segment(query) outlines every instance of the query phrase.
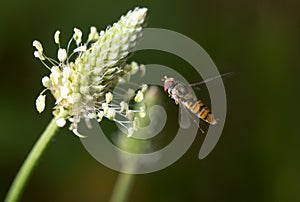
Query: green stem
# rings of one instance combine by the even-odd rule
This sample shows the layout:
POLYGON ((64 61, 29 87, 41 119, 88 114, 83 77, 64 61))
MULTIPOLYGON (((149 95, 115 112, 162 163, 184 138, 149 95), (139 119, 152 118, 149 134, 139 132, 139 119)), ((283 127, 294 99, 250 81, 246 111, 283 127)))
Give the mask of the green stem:
POLYGON ((54 117, 43 133, 40 137, 27 157, 15 178, 12 184, 6 197, 5 202, 17 202, 20 198, 24 189, 25 185, 27 184, 28 180, 33 172, 40 158, 51 141, 51 140, 55 135, 58 128, 56 124, 56 122, 58 118, 54 117))
POLYGON ((124 202, 128 201, 130 192, 131 192, 134 183, 135 177, 136 176, 132 174, 120 173, 118 176, 117 181, 113 190, 110 202, 124 202))

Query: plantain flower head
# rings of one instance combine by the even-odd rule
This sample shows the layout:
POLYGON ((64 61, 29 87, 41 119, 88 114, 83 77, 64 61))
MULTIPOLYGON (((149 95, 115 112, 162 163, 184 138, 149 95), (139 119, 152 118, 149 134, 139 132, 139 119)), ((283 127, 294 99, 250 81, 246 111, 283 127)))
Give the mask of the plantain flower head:
MULTIPOLYGON (((124 93, 124 100, 119 102, 114 96, 112 89, 120 82, 128 82, 131 76, 140 70, 143 75, 145 70, 145 65, 139 65, 135 62, 126 65, 126 59, 133 50, 142 35, 143 28, 145 27, 147 10, 146 8, 136 8, 130 11, 117 22, 110 26, 104 31, 98 32, 95 27, 91 27, 86 42, 82 42, 82 38, 83 34, 80 29, 74 27, 74 33, 66 48, 61 47, 60 40, 60 31, 56 31, 54 35, 54 42, 58 45, 57 60, 48 57, 44 54, 42 44, 36 40, 32 43, 36 50, 33 55, 38 59, 50 70, 50 75, 42 77, 42 83, 45 88, 38 97, 36 101, 37 110, 41 113, 45 107, 45 91, 49 90, 56 100, 54 108, 54 115, 58 117, 57 124, 60 127, 64 126, 67 120, 71 121, 70 129, 77 135, 81 137, 83 136, 77 132, 77 125, 82 118, 87 119, 96 119, 100 122, 104 116, 111 120, 115 121, 128 129, 128 134, 131 135, 133 131, 137 129, 136 119, 138 115, 144 111, 130 109, 129 104, 129 100, 125 97, 129 95, 124 93), (77 44, 75 50, 70 50, 70 45, 73 43, 77 44), (67 111, 67 116, 61 117, 63 112, 67 111), (118 115, 121 119, 117 119, 118 115)), ((142 88, 137 93, 131 89, 126 90, 132 92, 131 98, 135 97, 136 102, 142 102, 144 90, 142 88)), ((141 106, 140 109, 145 109, 141 106)))

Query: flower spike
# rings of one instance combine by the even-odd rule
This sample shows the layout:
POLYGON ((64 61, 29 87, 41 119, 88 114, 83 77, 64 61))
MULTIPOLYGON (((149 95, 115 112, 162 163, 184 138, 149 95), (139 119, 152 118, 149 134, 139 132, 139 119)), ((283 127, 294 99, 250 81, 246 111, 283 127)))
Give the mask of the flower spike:
MULTIPOLYGON (((57 125, 62 128, 66 123, 66 119, 71 122, 70 130, 80 137, 84 136, 79 134, 77 128, 80 119, 88 120, 94 118, 100 122, 104 117, 116 122, 127 128, 129 136, 137 127, 137 117, 144 116, 143 110, 133 110, 129 109, 129 102, 131 98, 135 97, 134 100, 137 103, 143 102, 144 92, 147 88, 146 85, 142 86, 135 96, 135 91, 131 89, 129 99, 126 93, 121 101, 114 97, 112 89, 121 81, 126 82, 130 80, 130 76, 141 70, 142 75, 144 66, 136 63, 126 64, 126 58, 136 45, 142 34, 146 22, 147 8, 136 8, 132 11, 129 11, 126 15, 122 16, 120 20, 109 27, 105 31, 97 32, 96 27, 91 27, 86 43, 82 42, 83 34, 80 29, 74 27, 74 33, 67 48, 61 47, 60 40, 60 31, 56 31, 54 35, 54 41, 59 47, 57 54, 58 61, 44 56, 42 44, 36 40, 32 43, 36 50, 33 55, 40 59, 50 70, 50 75, 43 77, 42 82, 43 86, 52 93, 56 101, 54 115, 59 117, 60 111, 64 110, 68 112, 68 117, 57 119, 57 125), (77 47, 73 50, 69 51, 70 43, 75 42, 77 47), (45 63, 48 62, 49 66, 45 63)), ((36 101, 37 110, 41 113, 45 107, 45 95, 41 94, 36 101)))

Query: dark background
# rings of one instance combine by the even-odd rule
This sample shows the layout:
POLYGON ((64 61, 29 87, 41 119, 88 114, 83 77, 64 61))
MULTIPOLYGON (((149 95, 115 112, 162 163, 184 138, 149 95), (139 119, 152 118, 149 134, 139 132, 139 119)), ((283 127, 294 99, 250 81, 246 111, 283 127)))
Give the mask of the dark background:
MULTIPOLYGON (((117 20, 120 16, 136 6, 145 6, 149 8, 149 16, 148 27, 171 29, 192 38, 207 51, 221 72, 235 72, 235 76, 225 81, 228 100, 228 113, 224 131, 218 144, 211 154, 202 161, 197 158, 204 137, 199 133, 192 146, 182 158, 168 168, 154 173, 137 176, 130 201, 282 201, 300 201, 300 164, 299 157, 300 151, 298 126, 299 122, 299 88, 300 2, 295 0, 276 1, 222 0, 205 1, 199 0, 106 1, 96 0, 74 1, 40 1, 36 0, 16 1, 1 1, 0 32, 0 88, 1 92, 0 107, 1 118, 0 153, 0 201, 4 197, 18 169, 43 130, 51 119, 51 96, 47 97, 48 104, 45 112, 40 115, 35 111, 35 100, 42 88, 41 78, 49 72, 33 55, 32 40, 37 39, 43 42, 45 51, 49 56, 56 57, 56 46, 53 42, 53 33, 59 28, 61 32, 61 41, 66 43, 72 35, 74 27, 81 28, 86 35, 91 24, 103 29, 117 20)), ((82 145, 78 138, 64 128, 55 139, 40 162, 26 188, 22 201, 107 201, 119 173, 105 167, 92 158, 82 145)), ((139 62, 164 64, 176 68, 184 68, 185 63, 176 57, 165 53, 152 52, 135 56, 139 62)), ((190 77, 195 81, 197 77, 190 77)), ((210 100, 204 96, 204 100, 210 100)))

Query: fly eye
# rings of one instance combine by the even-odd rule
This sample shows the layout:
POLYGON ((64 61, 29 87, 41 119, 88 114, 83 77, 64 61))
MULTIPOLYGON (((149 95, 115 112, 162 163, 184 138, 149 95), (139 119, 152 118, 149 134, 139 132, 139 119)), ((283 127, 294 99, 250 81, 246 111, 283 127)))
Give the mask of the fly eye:
POLYGON ((173 83, 174 82, 169 81, 165 81, 164 86, 164 91, 167 92, 169 88, 170 88, 173 83))

